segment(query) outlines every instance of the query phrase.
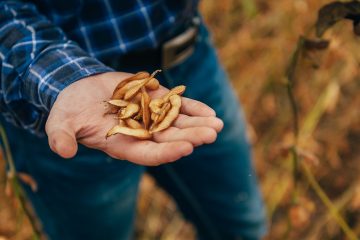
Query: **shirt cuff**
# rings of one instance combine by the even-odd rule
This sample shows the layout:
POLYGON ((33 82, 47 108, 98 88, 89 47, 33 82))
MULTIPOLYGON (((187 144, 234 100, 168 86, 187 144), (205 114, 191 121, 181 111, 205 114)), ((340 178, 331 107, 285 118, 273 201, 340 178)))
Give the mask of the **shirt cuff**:
POLYGON ((27 79, 23 83, 23 91, 28 99, 47 112, 49 112, 58 95, 64 88, 81 79, 93 75, 106 72, 114 71, 113 69, 106 66, 95 58, 89 56, 88 54, 75 44, 65 44, 60 48, 53 46, 49 47, 42 51, 29 67, 23 79, 27 79))

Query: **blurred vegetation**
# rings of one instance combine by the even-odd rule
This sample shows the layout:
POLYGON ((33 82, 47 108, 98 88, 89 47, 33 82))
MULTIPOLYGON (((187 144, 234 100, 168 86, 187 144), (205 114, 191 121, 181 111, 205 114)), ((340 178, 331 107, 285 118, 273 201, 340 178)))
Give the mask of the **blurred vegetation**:
MULTIPOLYGON (((294 143, 293 122, 292 110, 287 93, 285 73, 297 44, 300 35, 311 34, 317 18, 317 11, 329 0, 280 0, 276 1, 254 0, 202 0, 201 10, 210 28, 221 59, 231 78, 234 87, 241 101, 248 120, 248 133, 254 148, 254 159, 261 187, 268 211, 268 217, 271 224, 267 240, 288 239, 310 240, 327 239, 346 239, 341 222, 335 213, 339 213, 353 233, 360 237, 360 132, 360 39, 353 34, 352 23, 345 21, 339 23, 325 34, 325 38, 331 40, 328 49, 323 51, 310 51, 301 54, 294 81, 293 90, 299 114, 299 137, 296 149, 303 167, 294 175, 294 163, 289 150, 294 143)), ((138 208, 136 239, 195 239, 195 234, 190 224, 183 220, 174 202, 146 175, 142 182, 138 208)), ((31 231, 22 213, 18 209, 16 201, 6 198, 0 190, 0 239, 30 239, 31 231)), ((0 188, 4 189, 4 171, 0 170, 0 188)), ((0 169, 4 167, 1 160, 0 169)))

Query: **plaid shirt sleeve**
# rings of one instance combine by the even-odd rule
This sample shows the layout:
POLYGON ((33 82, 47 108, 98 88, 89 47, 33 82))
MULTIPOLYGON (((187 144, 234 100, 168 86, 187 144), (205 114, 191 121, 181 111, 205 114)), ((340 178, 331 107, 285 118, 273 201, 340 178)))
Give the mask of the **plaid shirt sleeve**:
POLYGON ((47 18, 40 14, 33 4, 25 3, 18 1, 0 1, 0 109, 2 114, 6 120, 31 132, 38 135, 44 135, 44 126, 49 112, 60 91, 70 84, 82 78, 102 72, 113 71, 94 58, 91 57, 85 52, 74 42, 68 40, 62 30, 51 23, 47 18))

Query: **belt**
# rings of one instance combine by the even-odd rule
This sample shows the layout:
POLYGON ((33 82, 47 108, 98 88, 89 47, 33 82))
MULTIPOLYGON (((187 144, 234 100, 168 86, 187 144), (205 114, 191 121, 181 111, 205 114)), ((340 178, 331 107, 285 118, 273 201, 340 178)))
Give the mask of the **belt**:
POLYGON ((156 49, 152 49, 135 52, 131 52, 123 55, 117 58, 113 58, 108 61, 104 61, 105 64, 116 69, 122 66, 154 66, 159 67, 164 70, 168 69, 175 66, 183 61, 193 53, 196 40, 200 23, 200 21, 198 18, 194 18, 191 25, 185 29, 185 30, 164 42, 156 49))

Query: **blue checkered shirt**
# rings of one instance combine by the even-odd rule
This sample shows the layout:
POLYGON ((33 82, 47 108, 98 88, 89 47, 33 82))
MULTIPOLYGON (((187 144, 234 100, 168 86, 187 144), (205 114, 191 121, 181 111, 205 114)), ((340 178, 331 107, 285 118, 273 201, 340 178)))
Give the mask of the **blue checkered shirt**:
POLYGON ((44 126, 49 112, 60 91, 70 84, 80 79, 95 74, 113 70, 105 65, 100 61, 115 55, 119 55, 133 51, 155 48, 169 36, 176 27, 184 24, 195 15, 198 4, 197 0, 36 0, 30 1, 0 0, 0 107, 2 115, 6 120, 31 132, 40 135, 44 135, 44 126))

